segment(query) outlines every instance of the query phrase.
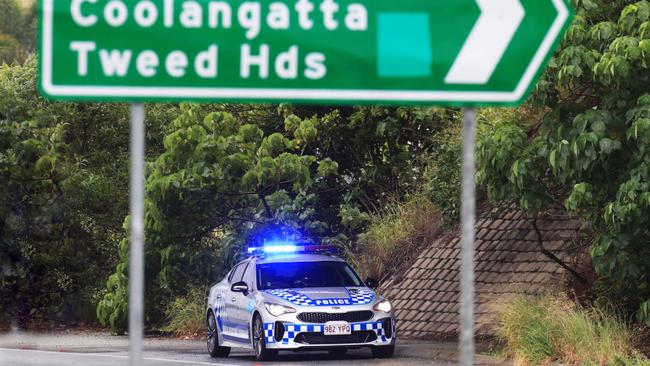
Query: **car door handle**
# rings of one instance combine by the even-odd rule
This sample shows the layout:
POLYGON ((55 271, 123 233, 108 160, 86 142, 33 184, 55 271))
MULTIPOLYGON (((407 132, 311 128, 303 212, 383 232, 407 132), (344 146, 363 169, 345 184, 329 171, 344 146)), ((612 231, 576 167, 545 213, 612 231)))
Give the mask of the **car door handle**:
POLYGON ((236 302, 236 298, 234 296, 231 300, 231 302, 235 303, 236 302))
POLYGON ((222 297, 222 295, 218 294, 217 296, 216 294, 216 299, 221 299, 222 297))

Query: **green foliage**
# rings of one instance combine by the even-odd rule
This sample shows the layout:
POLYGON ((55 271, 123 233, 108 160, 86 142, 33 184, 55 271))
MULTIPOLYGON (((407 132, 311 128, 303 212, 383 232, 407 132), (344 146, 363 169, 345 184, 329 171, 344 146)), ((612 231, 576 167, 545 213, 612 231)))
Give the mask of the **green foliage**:
POLYGON ((632 3, 628 1, 580 1, 577 5, 578 14, 531 101, 530 107, 544 114, 543 123, 526 126, 516 119, 489 132, 478 144, 479 183, 487 188, 489 198, 495 202, 515 201, 524 210, 539 212, 552 205, 564 205, 566 209, 589 221, 594 232, 591 254, 595 268, 602 280, 614 283, 619 301, 650 325, 650 318, 639 306, 650 299, 650 218, 650 155, 648 134, 650 123, 650 97, 647 93, 650 82, 648 43, 650 38, 650 3, 644 0, 632 3))
MULTIPOLYGON (((153 314, 160 314, 165 305, 187 291, 188 285, 205 286, 217 280, 248 244, 269 228, 291 228, 302 240, 345 246, 352 254, 356 249, 356 236, 365 229, 371 216, 389 196, 401 199, 424 181, 422 175, 428 161, 422 158, 433 148, 432 136, 441 130, 453 114, 440 109, 359 107, 349 108, 313 108, 284 105, 276 106, 187 105, 182 106, 164 135, 164 151, 148 165, 146 214, 147 250, 147 300, 153 314), (197 276, 196 268, 209 268, 205 273, 197 276), (203 262, 197 263, 197 253, 202 253, 203 262)), ((120 290, 126 288, 127 241, 121 243, 120 264, 108 284, 108 292, 97 308, 100 321, 111 324, 115 332, 123 332, 127 295, 120 290)), ((161 320, 154 316, 147 320, 153 324, 161 320)))
POLYGON ((438 235, 441 223, 441 215, 435 205, 423 194, 417 194, 402 202, 396 201, 386 204, 381 212, 368 218, 370 223, 367 230, 359 235, 357 251, 350 258, 362 277, 384 278, 395 273, 402 261, 397 259, 411 256, 423 245, 427 245, 438 235))
POLYGON ((17 39, 10 35, 0 33, 0 61, 3 61, 9 63, 16 61, 20 59, 25 52, 17 39))
MULTIPOLYGON (((36 62, 32 59, 23 66, 0 66, 0 193, 0 302, 2 309, 24 327, 33 319, 77 319, 92 322, 97 293, 116 262, 115 244, 124 236, 121 229, 122 218, 127 211, 128 153, 128 111, 124 105, 52 103, 40 98, 36 90, 36 62)), ((150 149, 155 150, 157 144, 151 142, 150 149)), ((158 128, 151 126, 154 136, 158 128)))
POLYGON ((634 339, 633 332, 626 323, 616 316, 600 310, 586 310, 564 299, 552 295, 542 297, 518 297, 502 302, 497 308, 500 324, 498 330, 499 336, 506 342, 508 354, 515 358, 517 364, 534 365, 543 365, 552 362, 586 365, 649 365, 650 361, 634 350, 634 343, 641 340, 634 339))
POLYGON ((17 62, 21 63, 25 61, 31 52, 34 52, 36 40, 36 10, 34 6, 30 10, 24 11, 16 0, 0 0, 0 64, 17 62))
POLYGON ((171 302, 165 312, 167 318, 165 327, 162 330, 173 333, 178 336, 196 336, 202 334, 205 330, 205 323, 206 315, 205 306, 207 297, 205 291, 198 289, 191 289, 186 295, 175 299, 171 302))
MULTIPOLYGON (((165 298, 184 293, 189 282, 203 281, 204 285, 214 281, 225 269, 215 267, 219 256, 232 256, 229 252, 241 250, 243 240, 260 226, 267 224, 304 228, 306 237, 321 237, 327 225, 317 220, 311 203, 315 196, 309 192, 316 183, 316 170, 320 168, 315 157, 304 154, 298 147, 311 132, 305 132, 298 138, 290 134, 266 133, 258 126, 244 123, 218 106, 181 105, 180 111, 164 140, 165 151, 149 164, 146 185, 146 205, 147 259, 150 283, 147 299, 165 298), (195 268, 206 268, 206 272, 199 277, 195 268), (214 237, 215 231, 225 233, 220 237, 214 237), (196 252, 205 254, 198 258, 196 252)), ((112 319, 124 319, 127 296, 121 289, 126 287, 127 242, 122 241, 121 262, 108 284, 109 291, 98 307, 98 316, 101 321, 111 324, 116 332, 120 332, 122 324, 112 319)), ((332 173, 335 163, 330 160, 323 161, 322 173, 332 173)))
POLYGON ((22 11, 19 4, 16 0, 0 0, 0 33, 8 35, 12 35, 17 36, 22 29, 22 11))
MULTIPOLYGON (((426 171, 424 175, 425 185, 429 199, 436 205, 442 214, 446 225, 455 224, 459 219, 461 202, 460 198, 461 194, 460 184, 461 174, 461 113, 448 111, 448 119, 442 130, 431 137, 432 145, 428 153, 426 171)), ((477 134, 479 138, 484 135, 486 131, 491 131, 494 127, 516 119, 518 115, 517 111, 507 109, 491 108, 479 110, 477 134)))
POLYGON ((435 146, 430 155, 425 176, 427 180, 426 188, 429 199, 437 206, 448 224, 457 222, 460 214, 460 187, 461 143, 460 122, 453 124, 434 137, 435 146))

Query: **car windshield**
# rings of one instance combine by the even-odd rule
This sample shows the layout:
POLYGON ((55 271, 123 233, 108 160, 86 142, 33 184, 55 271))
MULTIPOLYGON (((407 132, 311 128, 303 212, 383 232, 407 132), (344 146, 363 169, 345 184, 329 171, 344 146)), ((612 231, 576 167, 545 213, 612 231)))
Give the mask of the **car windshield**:
POLYGON ((363 286, 363 284, 357 275, 347 263, 335 261, 322 261, 318 262, 282 262, 257 264, 257 283, 259 290, 290 288, 323 287, 363 286))

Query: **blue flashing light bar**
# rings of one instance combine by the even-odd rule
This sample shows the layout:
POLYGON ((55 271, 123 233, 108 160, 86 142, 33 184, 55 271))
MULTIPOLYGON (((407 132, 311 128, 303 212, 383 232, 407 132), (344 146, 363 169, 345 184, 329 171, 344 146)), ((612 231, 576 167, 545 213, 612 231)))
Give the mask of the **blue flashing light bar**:
POLYGON ((265 246, 261 249, 266 253, 292 253, 297 251, 301 248, 295 245, 272 245, 270 246, 265 246))
POLYGON ((293 253, 324 252, 322 251, 331 252, 335 252, 337 248, 329 246, 313 245, 297 245, 291 242, 267 242, 261 247, 248 247, 248 254, 286 254, 293 253))
POLYGON ((265 253, 293 253, 299 251, 304 248, 299 246, 292 242, 281 241, 283 242, 278 241, 269 242, 265 243, 262 247, 248 247, 248 253, 262 252, 265 253))

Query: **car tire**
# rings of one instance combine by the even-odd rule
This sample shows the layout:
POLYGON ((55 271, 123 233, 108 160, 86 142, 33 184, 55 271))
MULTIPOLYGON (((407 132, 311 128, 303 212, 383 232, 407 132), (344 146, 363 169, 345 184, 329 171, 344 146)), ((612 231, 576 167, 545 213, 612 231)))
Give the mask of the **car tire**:
POLYGON ((219 357, 220 358, 226 357, 229 355, 231 348, 227 347, 219 346, 218 338, 219 336, 219 331, 215 317, 212 311, 209 311, 206 319, 206 323, 207 335, 206 333, 208 351, 211 357, 215 358, 219 357))
POLYGON ((266 338, 264 333, 264 329, 262 320, 259 314, 255 314, 253 321, 252 333, 252 337, 253 349, 257 361, 267 361, 272 360, 276 358, 278 354, 278 350, 270 350, 266 348, 266 338))
POLYGON ((374 357, 379 358, 390 358, 392 357, 394 353, 395 347, 394 345, 390 345, 388 346, 377 346, 372 348, 372 353, 374 357))

